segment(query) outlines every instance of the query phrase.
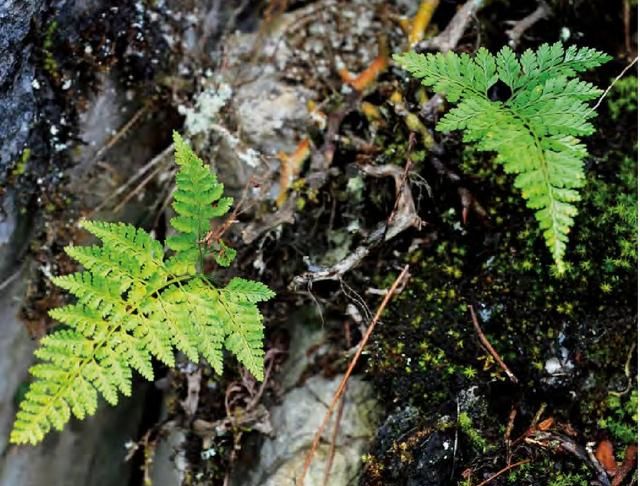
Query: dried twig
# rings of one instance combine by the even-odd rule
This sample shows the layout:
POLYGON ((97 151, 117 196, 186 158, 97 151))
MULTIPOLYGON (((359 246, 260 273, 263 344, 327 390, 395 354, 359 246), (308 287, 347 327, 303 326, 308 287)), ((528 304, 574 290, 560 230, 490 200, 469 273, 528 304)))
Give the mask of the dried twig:
POLYGON ((310 449, 306 456, 302 472, 296 482, 296 486, 303 486, 305 478, 321 439, 322 434, 330 419, 338 402, 344 393, 348 381, 380 317, 399 285, 407 279, 409 275, 409 265, 406 265, 393 283, 377 310, 350 363, 348 368, 341 381, 326 412, 322 422, 315 435, 310 449))
POLYGON ((464 225, 467 221, 470 210, 483 222, 487 221, 489 217, 488 213, 469 189, 463 185, 462 177, 449 168, 436 156, 430 156, 429 160, 432 166, 436 171, 440 175, 447 178, 453 184, 457 186, 457 191, 459 196, 462 209, 462 219, 464 225))
POLYGON ((395 165, 388 164, 379 166, 367 165, 361 167, 362 172, 375 177, 393 177, 395 182, 397 194, 394 209, 385 223, 379 225, 368 237, 365 244, 359 246, 344 259, 330 267, 312 271, 296 276, 290 284, 290 288, 298 288, 306 284, 308 285, 315 281, 338 280, 347 272, 356 266, 379 244, 392 238, 412 226, 420 229, 424 223, 418 215, 416 210, 407 176, 409 165, 403 169, 395 165))
POLYGON ((606 89, 592 109, 592 111, 596 111, 604 99, 608 94, 615 84, 625 75, 627 71, 637 63, 638 57, 636 56, 620 73, 612 82, 606 89))
POLYGON ((521 466, 530 462, 529 458, 506 466, 502 469, 487 479, 476 485, 477 486, 484 486, 488 484, 502 474, 516 467, 521 466))
POLYGON ((420 42, 417 47, 419 51, 430 50, 436 49, 442 52, 447 52, 455 48, 463 35, 470 21, 481 8, 485 6, 485 0, 468 0, 456 13, 445 29, 439 35, 434 38, 420 42))
POLYGON ((197 369, 195 372, 186 374, 187 382, 187 395, 185 399, 180 402, 183 409, 188 417, 193 417, 198 407, 201 385, 201 369, 197 369))
POLYGON ((616 391, 610 391, 609 394, 619 397, 626 395, 631 389, 633 385, 633 376, 631 372, 631 363, 637 343, 634 342, 630 348, 628 352, 627 358, 625 363, 624 368, 625 375, 627 379, 627 385, 624 390, 620 392, 616 391))
POLYGON ((106 207, 108 203, 122 194, 133 184, 149 170, 164 160, 166 156, 172 152, 173 148, 173 144, 171 144, 159 154, 154 157, 140 169, 115 191, 100 204, 92 210, 90 211, 89 215, 91 215, 106 207))
POLYGON ((0 284, 0 292, 10 285, 14 280, 16 280, 21 273, 23 269, 21 265, 20 267, 9 276, 3 281, 0 284))
POLYGON ((619 466, 616 474, 612 481, 612 486, 621 486, 627 476, 636 468, 638 447, 634 444, 630 444, 627 448, 625 452, 625 456, 622 464, 619 466))
POLYGON ((511 448, 512 444, 511 435, 512 434, 517 414, 517 410, 514 406, 511 411, 509 416, 509 420, 504 434, 504 441, 506 446, 507 452, 507 464, 511 464, 511 448))
POLYGON ((592 444, 589 444, 585 447, 579 444, 573 439, 563 434, 551 431, 533 430, 529 429, 524 440, 528 444, 533 445, 547 449, 556 450, 560 449, 571 454, 585 463, 595 470, 597 479, 601 486, 611 486, 609 479, 606 472, 595 456, 592 448, 592 444))
POLYGON ((520 20, 516 21, 508 21, 507 23, 511 25, 511 29, 507 30, 506 33, 509 38, 509 44, 512 48, 516 48, 523 34, 537 22, 547 17, 552 13, 551 9, 545 0, 539 0, 539 7, 531 13, 520 20))
POLYGON ((107 142, 107 143, 97 151, 92 160, 93 163, 102 157, 102 156, 122 139, 149 109, 149 105, 145 105, 139 109, 107 142))
POLYGON ((362 93, 355 91, 347 97, 344 108, 330 114, 327 123, 327 128, 324 137, 324 142, 320 148, 313 150, 309 171, 305 179, 311 188, 317 189, 323 186, 327 179, 328 171, 332 163, 336 148, 336 137, 344 118, 358 106, 362 97, 362 93))
POLYGON ((409 165, 402 169, 396 165, 386 164, 384 165, 366 165, 360 168, 366 174, 375 177, 393 177, 395 183, 397 195, 393 210, 387 221, 384 237, 385 241, 389 240, 410 227, 421 229, 424 223, 421 218, 417 214, 410 187, 407 177, 409 165))
POLYGON ((249 244, 256 240, 262 234, 285 223, 292 224, 294 223, 296 195, 292 194, 282 206, 273 213, 271 213, 263 217, 261 221, 254 221, 248 224, 241 232, 244 243, 249 244))
POLYGON ((476 331, 481 342, 485 348, 491 355, 505 372, 509 378, 513 383, 518 383, 518 379, 511 371, 498 354, 493 347, 484 334, 480 326, 476 315, 474 309, 472 305, 467 305, 470 311, 473 324, 476 331))
POLYGON ((633 50, 632 46, 630 22, 631 15, 630 0, 623 0, 623 22, 624 32, 625 50, 628 60, 633 54, 633 50))
POLYGON ((114 207, 113 212, 117 213, 137 194, 150 182, 155 178, 162 169, 161 165, 154 168, 144 179, 119 202, 117 206, 114 207))

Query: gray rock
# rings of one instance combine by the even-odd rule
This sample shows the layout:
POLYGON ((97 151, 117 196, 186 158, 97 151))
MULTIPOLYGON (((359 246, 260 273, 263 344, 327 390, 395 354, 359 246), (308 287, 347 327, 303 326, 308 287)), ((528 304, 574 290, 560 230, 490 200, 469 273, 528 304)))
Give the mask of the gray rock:
POLYGON ((183 446, 186 438, 186 431, 176 428, 170 431, 167 437, 158 442, 155 452, 151 473, 151 478, 153 486, 181 486, 185 477, 185 473, 188 467, 183 446))
MULTIPOLYGON (((313 376, 301 387, 295 388, 286 395, 281 404, 271 411, 271 422, 277 435, 273 438, 265 440, 259 453, 259 461, 255 468, 246 475, 237 475, 232 484, 240 486, 277 486, 285 484, 293 484, 302 467, 310 446, 342 377, 338 376, 330 380, 319 376, 313 376)), ((335 443, 336 447, 329 483, 334 486, 352 484, 357 477, 361 467, 361 457, 375 431, 377 419, 377 408, 370 385, 358 377, 352 377, 349 382, 347 391, 344 397, 344 407, 335 443)), ((323 440, 316 453, 314 460, 305 480, 305 485, 311 486, 324 484, 324 476, 335 420, 335 415, 323 432, 323 440)))
MULTIPOLYGON (((31 50, 26 40, 30 30, 31 20, 40 10, 42 6, 42 0, 5 0, 0 3, 0 111, 1 115, 0 120, 0 178, 4 172, 5 168, 19 156, 27 140, 31 126, 35 116, 35 100, 32 83, 34 74, 34 68, 30 61, 30 54, 31 50)), ((0 185, 4 180, 0 179, 0 185)))
MULTIPOLYGON (((6 449, 8 442, 8 437, 13 421, 15 409, 14 404, 14 397, 20 385, 27 377, 27 369, 32 360, 32 355, 35 345, 29 337, 23 324, 16 318, 20 305, 20 298, 25 289, 28 275, 28 270, 25 265, 16 275, 12 284, 0 290, 0 371, 2 378, 0 382, 0 453, 6 449)), ((4 458, 0 455, 0 477, 2 477, 4 458)), ((5 483, 0 480, 0 485, 17 483, 5 483)))
POLYGON ((288 326, 290 335, 289 355, 279 375, 278 380, 285 392, 293 388, 300 380, 307 368, 312 365, 315 359, 328 351, 326 344, 327 335, 325 327, 318 323, 314 324, 308 323, 303 325, 302 323, 310 321, 309 316, 305 316, 303 312, 293 318, 291 324, 288 326))
MULTIPOLYGON (((130 472, 130 464, 124 462, 125 451, 124 445, 136 431, 141 415, 140 403, 133 400, 123 400, 118 408, 101 406, 96 415, 81 424, 74 422, 61 433, 53 433, 38 447, 23 446, 19 447, 7 445, 16 409, 16 394, 28 377, 27 370, 32 361, 35 344, 29 336, 25 327, 17 316, 32 264, 25 263, 8 286, 0 289, 0 373, 3 378, 0 382, 0 486, 39 486, 43 485, 70 486, 85 484, 104 486, 120 486, 127 483, 130 472)), ((138 389, 139 396, 143 395, 143 390, 138 389)))
POLYGON ((233 101, 236 116, 240 129, 248 141, 262 152, 271 156, 281 150, 288 153, 294 150, 300 138, 299 129, 305 126, 309 118, 306 103, 309 99, 313 99, 313 92, 301 86, 289 86, 275 76, 267 74, 239 88, 233 101))
POLYGON ((51 435, 38 447, 9 447, 0 461, 0 486, 39 486, 44 485, 67 486, 87 485, 98 486, 121 486, 128 483, 132 464, 124 462, 125 452, 124 444, 132 438, 130 432, 135 431, 140 419, 141 410, 136 400, 122 400, 117 408, 111 407, 100 407, 96 415, 79 424, 75 423, 67 427, 63 432, 51 435))

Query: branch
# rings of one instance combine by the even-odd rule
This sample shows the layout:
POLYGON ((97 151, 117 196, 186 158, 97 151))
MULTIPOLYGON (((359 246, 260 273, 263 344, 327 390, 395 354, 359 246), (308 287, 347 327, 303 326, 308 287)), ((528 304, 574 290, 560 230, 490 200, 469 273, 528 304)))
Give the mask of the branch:
POLYGON ((539 0, 539 7, 530 14, 518 21, 507 21, 513 27, 505 32, 509 38, 509 46, 515 49, 524 33, 540 20, 541 20, 547 17, 553 12, 545 0, 539 0))
POLYGON ((418 44, 418 51, 433 50, 438 50, 442 52, 447 52, 456 48, 470 21, 480 9, 485 6, 485 0, 468 0, 457 12, 444 30, 439 35, 434 38, 425 40, 418 44))
POLYGON ((413 199, 407 175, 407 170, 390 164, 380 166, 366 165, 361 167, 362 172, 375 177, 393 177, 395 182, 397 194, 394 209, 386 222, 379 225, 368 237, 365 244, 358 246, 350 255, 330 267, 296 276, 291 282, 290 287, 295 288, 317 281, 330 280, 338 280, 347 272, 359 264, 370 252, 374 248, 383 242, 389 240, 410 227, 421 228, 424 223, 417 213, 413 199))

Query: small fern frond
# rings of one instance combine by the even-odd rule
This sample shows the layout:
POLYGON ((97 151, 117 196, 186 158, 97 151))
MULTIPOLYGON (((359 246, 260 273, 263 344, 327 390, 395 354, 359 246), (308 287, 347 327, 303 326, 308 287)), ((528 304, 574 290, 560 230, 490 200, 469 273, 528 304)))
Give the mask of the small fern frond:
POLYGON ((261 382, 264 378, 263 361, 264 357, 263 342, 264 337, 262 321, 262 317, 255 303, 272 297, 273 293, 261 284, 257 286, 248 285, 248 282, 235 279, 224 289, 212 292, 217 296, 213 301, 215 306, 216 312, 221 318, 226 333, 225 347, 238 357, 239 361, 261 382))
POLYGON ((202 240, 209 231, 211 219, 227 214, 234 200, 229 197, 222 197, 224 188, 223 184, 219 183, 216 177, 193 152, 178 133, 174 132, 174 141, 176 161, 180 168, 176 178, 176 189, 174 196, 173 208, 178 215, 169 221, 178 234, 168 239, 168 246, 176 252, 176 258, 180 263, 195 266, 202 263, 201 261, 204 249, 202 240))
POLYGON ((275 296, 274 292, 261 282, 252 281, 236 277, 231 280, 224 289, 220 291, 229 298, 253 304, 264 301, 268 301, 275 296))
MULTIPOLYGON (((201 273, 204 245, 202 240, 209 230, 210 219, 227 213, 232 200, 222 196, 223 187, 176 133, 174 138, 179 169, 174 205, 177 215, 171 222, 178 233, 167 242, 176 254, 166 258, 163 246, 145 231, 126 224, 91 221, 82 221, 81 226, 101 240, 102 246, 66 247, 66 252, 84 267, 83 271, 52 278, 54 283, 76 297, 76 302, 50 311, 50 316, 67 326, 43 338, 36 354, 40 361, 29 370, 34 380, 20 405, 10 438, 14 444, 39 443, 52 428, 61 430, 73 415, 80 419, 95 413, 99 394, 111 405, 117 404, 120 395, 130 396, 134 369, 149 381, 154 378, 153 357, 171 367, 175 364, 174 349, 181 351, 192 361, 197 363, 202 356, 218 374, 223 371, 223 347, 229 350, 259 379, 263 379, 262 317, 255 303, 273 298, 274 293, 261 283, 235 278, 223 289, 218 289, 201 273)), ((224 263, 229 263, 236 253, 221 242, 215 242, 214 257, 224 263)))
POLYGON ((563 271, 568 234, 573 224, 580 189, 584 184, 583 160, 587 155, 586 147, 576 137, 590 135, 595 130, 589 120, 595 115, 586 102, 599 96, 602 91, 587 82, 570 77, 606 62, 611 57, 592 49, 572 46, 566 49, 559 43, 551 45, 544 44, 535 51, 527 50, 518 58, 510 48, 504 47, 495 57, 482 47, 472 60, 467 54, 420 54, 410 52, 394 56, 396 61, 424 84, 443 94, 448 101, 459 104, 442 118, 436 128, 441 131, 464 130, 464 141, 475 143, 478 150, 496 152, 496 161, 504 166, 506 172, 516 174, 515 185, 521 192, 529 208, 533 209, 558 271, 563 271), (505 101, 489 99, 489 91, 499 80, 512 91, 505 101))

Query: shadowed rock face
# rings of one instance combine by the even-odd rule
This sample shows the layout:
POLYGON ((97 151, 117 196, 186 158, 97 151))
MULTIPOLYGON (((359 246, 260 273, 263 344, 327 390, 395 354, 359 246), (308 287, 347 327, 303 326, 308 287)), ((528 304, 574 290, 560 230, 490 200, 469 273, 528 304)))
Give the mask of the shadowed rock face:
POLYGON ((35 99, 33 91, 34 68, 30 61, 31 48, 26 39, 31 27, 31 20, 42 8, 42 0, 8 0, 0 3, 0 111, 1 115, 0 120, 0 186, 4 181, 4 173, 8 165, 19 156, 28 137, 31 125, 35 117, 35 99))
MULTIPOLYGON (((33 228, 41 218, 35 205, 24 212, 22 187, 5 188, 7 171, 19 157, 33 135, 38 117, 38 84, 34 80, 35 67, 31 55, 34 51, 32 27, 42 13, 45 1, 0 0, 0 377, 0 486, 79 485, 121 486, 128 484, 132 471, 131 463, 125 463, 125 443, 135 439, 141 418, 146 387, 138 385, 135 397, 121 401, 118 407, 100 406, 96 415, 80 423, 74 420, 62 433, 53 432, 37 447, 9 445, 8 440, 16 411, 18 398, 28 378, 28 368, 33 362, 34 341, 18 316, 29 280, 55 270, 27 256, 35 232, 33 228)), ((84 117, 80 118, 78 129, 89 148, 95 150, 92 141, 101 146, 110 129, 119 127, 129 112, 125 110, 123 93, 113 96, 113 88, 88 100, 84 117), (95 111, 100 111, 102 118, 101 128, 106 135, 102 138, 92 122, 95 111), (117 113, 120 118, 105 120, 105 114, 117 113)), ((74 175, 76 183, 83 182, 85 191, 79 194, 79 198, 106 183, 101 171, 96 177, 92 151, 75 153, 78 170, 74 175), (84 174, 93 168, 93 175, 84 174)), ((151 149, 144 145, 148 138, 137 139, 145 150, 129 150, 132 161, 147 160, 151 149)), ((69 22, 75 22, 89 2, 76 2, 68 14, 69 22)), ((139 209, 131 217, 139 217, 139 209)))

